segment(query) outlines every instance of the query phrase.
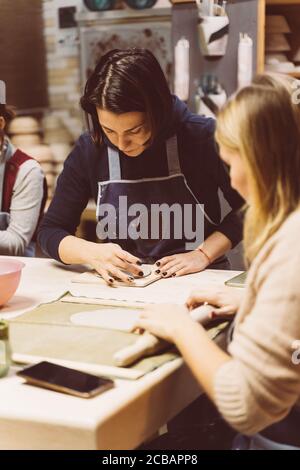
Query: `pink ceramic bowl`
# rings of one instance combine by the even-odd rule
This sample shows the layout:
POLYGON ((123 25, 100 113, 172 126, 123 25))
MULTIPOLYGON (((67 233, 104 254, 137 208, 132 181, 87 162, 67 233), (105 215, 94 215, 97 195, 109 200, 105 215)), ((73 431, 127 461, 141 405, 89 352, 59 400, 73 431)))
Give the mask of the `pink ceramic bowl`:
POLYGON ((3 259, 2 260, 0 256, 0 307, 7 303, 15 293, 18 287, 20 280, 22 270, 25 265, 21 262, 16 260, 8 259, 3 259))

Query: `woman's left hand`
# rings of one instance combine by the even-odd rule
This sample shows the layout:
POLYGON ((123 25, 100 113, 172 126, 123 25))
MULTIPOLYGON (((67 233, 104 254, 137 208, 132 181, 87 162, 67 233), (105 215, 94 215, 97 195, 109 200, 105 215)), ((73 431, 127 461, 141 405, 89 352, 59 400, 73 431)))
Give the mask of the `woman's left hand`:
POLYGON ((193 323, 193 321, 190 316, 188 310, 185 306, 180 306, 169 304, 165 304, 159 305, 150 306, 141 311, 139 318, 134 328, 135 329, 140 328, 146 330, 154 335, 172 343, 176 343, 177 334, 183 330, 186 324, 193 323))
POLYGON ((209 264, 207 257, 199 250, 195 250, 190 252, 186 253, 177 254, 165 257, 157 261, 156 264, 157 267, 156 272, 160 271, 165 279, 166 278, 174 276, 180 276, 197 272, 203 271, 209 264))

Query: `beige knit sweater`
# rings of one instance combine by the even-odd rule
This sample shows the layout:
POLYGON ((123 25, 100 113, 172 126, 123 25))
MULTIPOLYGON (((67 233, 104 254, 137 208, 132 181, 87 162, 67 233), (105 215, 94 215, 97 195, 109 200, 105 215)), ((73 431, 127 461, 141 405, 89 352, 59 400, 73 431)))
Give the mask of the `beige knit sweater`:
POLYGON ((275 235, 267 242, 253 262, 249 271, 245 294, 235 320, 235 328, 232 341, 228 349, 232 359, 219 368, 215 378, 215 395, 217 407, 229 424, 242 433, 251 435, 284 418, 292 406, 300 400, 300 366, 292 362, 292 356, 300 358, 295 347, 295 341, 300 339, 300 210, 296 210, 285 222, 275 235))

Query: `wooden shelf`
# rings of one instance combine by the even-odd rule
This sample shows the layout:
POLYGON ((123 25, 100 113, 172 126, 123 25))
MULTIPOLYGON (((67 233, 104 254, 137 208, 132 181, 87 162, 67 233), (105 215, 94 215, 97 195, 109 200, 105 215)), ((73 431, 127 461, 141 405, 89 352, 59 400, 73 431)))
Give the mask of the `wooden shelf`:
MULTIPOLYGON (((286 35, 290 44, 291 50, 286 53, 288 61, 294 61, 295 54, 296 54, 300 47, 300 0, 262 0, 258 2, 260 7, 259 16, 258 39, 261 43, 258 52, 258 72, 264 72, 264 67, 266 50, 265 49, 266 15, 283 15, 286 19, 292 32, 286 35)), ((289 72, 288 75, 292 76, 299 80, 300 76, 300 72, 289 72)))
POLYGON ((300 79, 300 72, 291 72, 287 75, 289 75, 297 79, 300 79))
POLYGON ((300 0, 266 0, 266 4, 269 5, 280 5, 284 6, 291 5, 300 5, 300 0))
POLYGON ((258 20, 257 41, 257 73, 263 73, 264 69, 265 57, 265 35, 266 13, 266 5, 265 0, 262 0, 258 2, 258 14, 259 22, 258 20))

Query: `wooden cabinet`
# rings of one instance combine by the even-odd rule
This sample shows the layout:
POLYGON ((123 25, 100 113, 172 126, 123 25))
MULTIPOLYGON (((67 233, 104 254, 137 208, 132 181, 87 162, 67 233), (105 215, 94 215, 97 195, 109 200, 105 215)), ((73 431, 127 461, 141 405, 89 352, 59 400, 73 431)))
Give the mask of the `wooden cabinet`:
POLYGON ((42 0, 0 0, 0 56, 1 60, 0 71, 0 78, 6 82, 7 86, 7 99, 8 103, 15 106, 20 110, 44 108, 48 105, 46 72, 45 49, 43 35, 42 0))

